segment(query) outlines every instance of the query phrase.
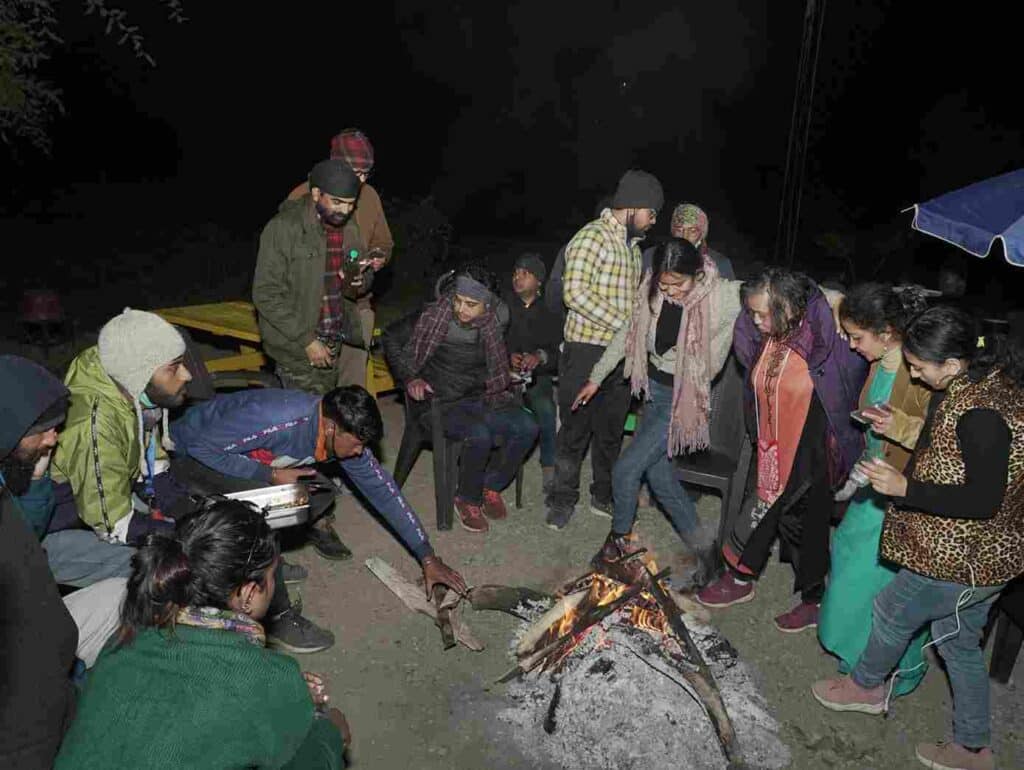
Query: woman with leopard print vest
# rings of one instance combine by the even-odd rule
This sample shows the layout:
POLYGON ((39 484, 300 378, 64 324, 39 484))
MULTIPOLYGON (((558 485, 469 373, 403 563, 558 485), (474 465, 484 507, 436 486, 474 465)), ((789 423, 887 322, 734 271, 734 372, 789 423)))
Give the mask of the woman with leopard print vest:
POLYGON ((1007 582, 1024 572, 1024 349, 1002 338, 979 338, 973 320, 961 311, 940 307, 923 312, 910 323, 904 336, 904 355, 914 376, 936 391, 905 475, 881 460, 861 466, 876 491, 893 498, 886 513, 880 547, 881 556, 901 567, 895 578, 875 599, 872 630, 868 645, 850 676, 816 683, 811 691, 822 704, 834 710, 881 714, 889 703, 885 680, 918 630, 929 623, 935 646, 945 661, 954 700, 954 743, 918 744, 916 757, 928 767, 993 769, 994 760, 990 745, 989 686, 980 639, 991 605, 1007 582))

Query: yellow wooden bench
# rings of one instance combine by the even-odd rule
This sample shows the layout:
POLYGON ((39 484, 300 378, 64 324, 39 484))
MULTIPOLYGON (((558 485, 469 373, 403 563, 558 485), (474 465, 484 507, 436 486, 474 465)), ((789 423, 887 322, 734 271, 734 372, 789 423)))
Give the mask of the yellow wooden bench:
MULTIPOLYGON (((170 323, 191 329, 196 329, 236 341, 238 352, 230 355, 206 359, 204 363, 210 372, 258 370, 267 363, 266 355, 257 347, 261 341, 254 305, 244 300, 159 309, 153 311, 170 323)), ((387 366, 382 352, 377 345, 368 358, 366 374, 366 389, 375 397, 382 393, 395 390, 396 386, 387 366)), ((374 329, 374 342, 378 341, 382 330, 374 329)))

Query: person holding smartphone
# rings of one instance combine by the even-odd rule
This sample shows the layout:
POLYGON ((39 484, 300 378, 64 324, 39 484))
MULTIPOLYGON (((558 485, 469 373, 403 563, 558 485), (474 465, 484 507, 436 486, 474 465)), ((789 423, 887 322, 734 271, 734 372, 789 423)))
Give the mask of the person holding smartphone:
MULTIPOLYGON (((872 365, 861 393, 859 407, 851 416, 865 425, 866 449, 861 459, 880 458, 902 471, 915 446, 932 392, 922 385, 912 381, 902 353, 902 329, 925 306, 923 295, 911 288, 898 292, 888 284, 868 283, 853 288, 839 306, 840 321, 851 347, 872 365)), ((895 578, 895 568, 880 561, 878 550, 887 499, 871 488, 866 477, 858 477, 855 469, 837 499, 851 501, 832 539, 830 576, 820 609, 818 633, 822 646, 840 659, 840 671, 848 673, 863 651, 871 631, 872 603, 879 592, 895 578)), ((898 680, 895 692, 902 696, 917 687, 927 670, 921 649, 929 637, 926 629, 915 638, 901 661, 901 668, 916 668, 914 675, 898 680)))

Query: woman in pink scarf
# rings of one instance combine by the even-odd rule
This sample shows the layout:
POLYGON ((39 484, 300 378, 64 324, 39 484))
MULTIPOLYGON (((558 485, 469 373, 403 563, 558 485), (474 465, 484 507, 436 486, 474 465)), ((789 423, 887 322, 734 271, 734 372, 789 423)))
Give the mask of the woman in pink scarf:
POLYGON ((702 555, 705 544, 698 543, 695 505, 677 480, 672 457, 709 447, 710 385, 727 358, 732 339, 733 324, 740 311, 739 282, 722 280, 713 262, 684 239, 674 239, 655 247, 651 269, 644 276, 630 322, 615 335, 574 402, 573 409, 585 407, 602 382, 625 357, 624 376, 630 380, 633 394, 646 398, 643 417, 637 432, 613 468, 614 512, 611 531, 593 563, 597 570, 631 579, 629 571, 640 569, 634 562, 619 566, 618 559, 636 548, 629 543, 636 514, 638 493, 644 477, 685 543, 702 555))

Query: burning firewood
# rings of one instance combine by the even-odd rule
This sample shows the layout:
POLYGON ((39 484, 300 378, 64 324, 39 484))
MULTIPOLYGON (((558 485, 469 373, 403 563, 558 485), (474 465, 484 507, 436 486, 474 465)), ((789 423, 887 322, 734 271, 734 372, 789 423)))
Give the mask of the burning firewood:
MULTIPOLYGON (((585 635, 609 616, 621 609, 625 613, 617 623, 648 631, 658 638, 674 641, 680 652, 664 650, 665 656, 681 674, 690 692, 699 702, 710 719, 721 747, 730 767, 743 767, 736 735, 716 682, 685 624, 678 604, 660 584, 671 570, 658 571, 650 564, 644 564, 639 580, 627 584, 593 571, 565 585, 566 594, 527 628, 516 649, 519 663, 498 681, 507 682, 536 669, 559 672, 585 635)), ((554 729, 554 717, 550 713, 544 729, 554 729)), ((627 558, 638 558, 639 552, 627 558)))
POLYGON ((587 596, 587 591, 582 590, 564 596, 559 600, 527 629, 516 648, 516 653, 519 658, 535 652, 538 645, 553 625, 578 607, 587 596))
POLYGON ((674 635, 686 654, 688 660, 696 666, 695 671, 687 667, 677 667, 681 674, 694 689, 712 722, 723 751, 731 767, 742 767, 742 759, 735 731, 723 701, 716 681, 682 619, 680 611, 673 598, 664 591, 655 575, 651 575, 649 569, 651 593, 663 610, 674 635))

